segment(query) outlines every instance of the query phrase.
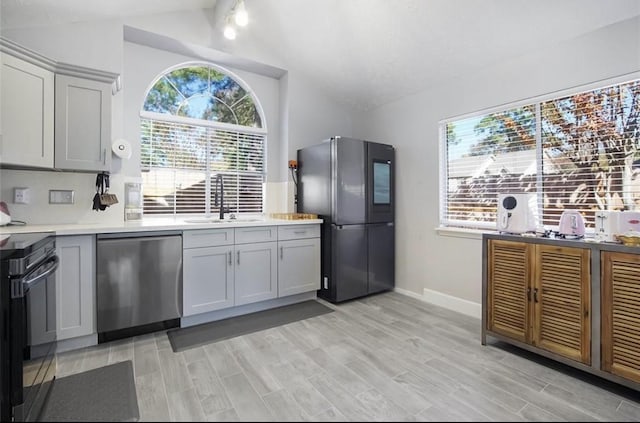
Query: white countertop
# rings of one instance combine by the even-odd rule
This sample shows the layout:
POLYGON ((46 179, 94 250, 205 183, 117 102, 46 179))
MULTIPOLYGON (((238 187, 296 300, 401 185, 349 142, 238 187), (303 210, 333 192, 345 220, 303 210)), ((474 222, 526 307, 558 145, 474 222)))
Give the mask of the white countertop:
POLYGON ((28 224, 23 226, 13 225, 0 227, 0 234, 9 234, 41 232, 52 232, 58 235, 76 235, 106 233, 178 230, 203 229, 260 226, 296 225, 305 224, 322 224, 322 219, 304 219, 290 220, 266 218, 239 218, 235 220, 226 220, 221 222, 211 217, 214 222, 203 222, 204 217, 193 217, 187 218, 183 217, 169 218, 145 218, 140 221, 132 221, 119 223, 99 224, 101 223, 83 224, 28 224), (190 219, 199 223, 189 223, 190 219))

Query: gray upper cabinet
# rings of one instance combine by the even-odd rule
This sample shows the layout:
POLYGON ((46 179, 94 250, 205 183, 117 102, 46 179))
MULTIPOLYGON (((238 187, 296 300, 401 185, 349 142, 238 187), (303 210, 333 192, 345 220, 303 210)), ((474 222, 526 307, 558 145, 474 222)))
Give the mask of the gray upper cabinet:
POLYGON ((64 170, 97 171, 109 171, 111 163, 111 84, 65 75, 56 75, 55 82, 55 167, 64 170))
POLYGON ((44 168, 52 168, 54 164, 54 72, 7 54, 0 53, 0 60, 2 64, 0 73, 1 85, 0 96, 1 100, 0 135, 0 163, 4 165, 44 168))
POLYGON ((113 91, 119 76, 114 73, 57 62, 0 36, 1 89, 0 130, 0 166, 15 168, 38 168, 93 172, 98 171, 110 171, 111 159, 111 107, 113 91))

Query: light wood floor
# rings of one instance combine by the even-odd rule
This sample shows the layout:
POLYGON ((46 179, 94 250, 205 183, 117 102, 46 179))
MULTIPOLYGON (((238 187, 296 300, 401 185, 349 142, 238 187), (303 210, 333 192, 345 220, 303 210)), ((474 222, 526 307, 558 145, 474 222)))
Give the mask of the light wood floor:
POLYGON ((640 394, 499 342, 484 346, 480 345, 480 321, 391 292, 335 306, 328 303, 335 311, 325 315, 178 353, 173 353, 165 333, 161 332, 61 354, 59 358, 59 377, 126 360, 133 360, 141 421, 148 421, 443 421, 640 421, 640 394))

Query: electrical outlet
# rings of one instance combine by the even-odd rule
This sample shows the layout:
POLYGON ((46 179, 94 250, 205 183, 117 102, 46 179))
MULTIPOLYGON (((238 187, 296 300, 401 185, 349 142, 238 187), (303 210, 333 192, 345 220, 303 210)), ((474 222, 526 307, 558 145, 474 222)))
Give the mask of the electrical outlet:
POLYGON ((49 204, 74 204, 74 190, 49 190, 49 204))
POLYGON ((28 204, 30 199, 29 192, 29 188, 23 188, 17 187, 15 188, 14 189, 14 203, 19 204, 28 204))

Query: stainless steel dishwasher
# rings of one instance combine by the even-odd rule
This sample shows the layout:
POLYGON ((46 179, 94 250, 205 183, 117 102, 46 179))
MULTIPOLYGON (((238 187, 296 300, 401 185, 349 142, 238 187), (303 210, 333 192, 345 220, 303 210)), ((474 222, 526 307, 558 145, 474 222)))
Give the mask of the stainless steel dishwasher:
POLYGON ((180 232, 134 233, 100 234, 97 237, 97 319, 98 343, 177 326, 182 315, 182 237, 180 232))

